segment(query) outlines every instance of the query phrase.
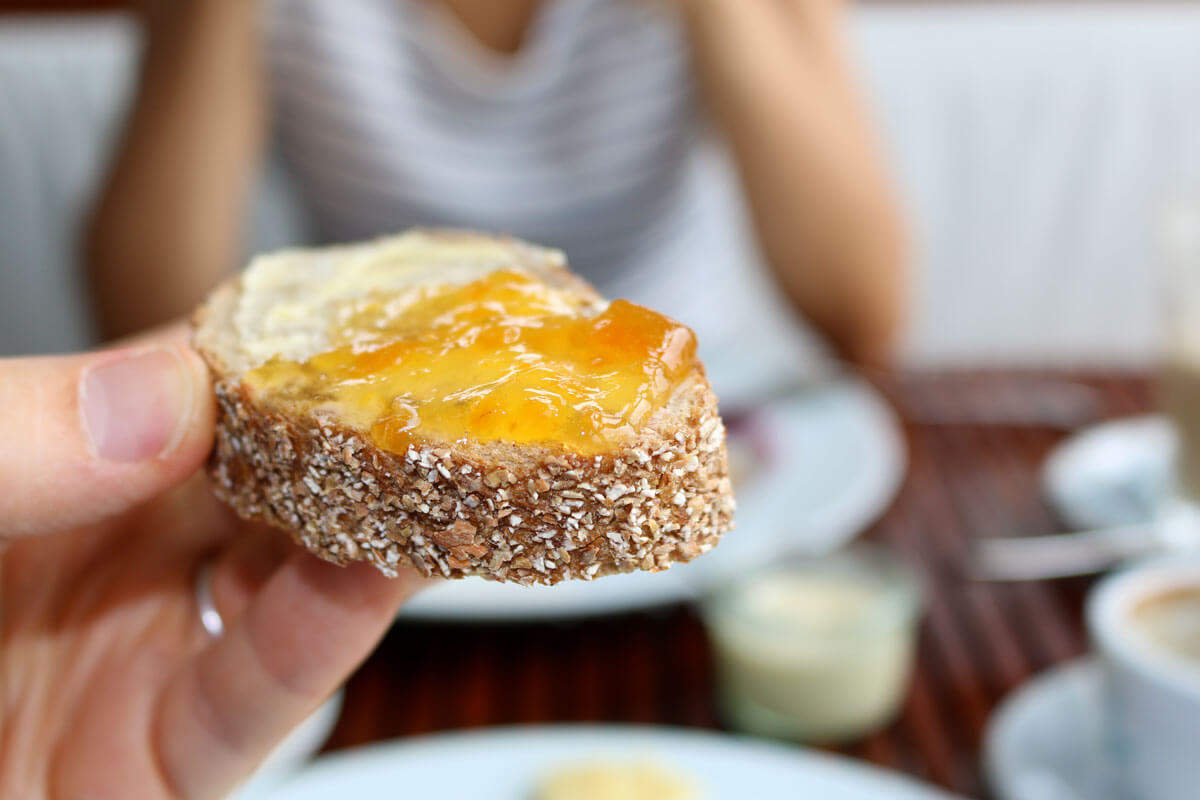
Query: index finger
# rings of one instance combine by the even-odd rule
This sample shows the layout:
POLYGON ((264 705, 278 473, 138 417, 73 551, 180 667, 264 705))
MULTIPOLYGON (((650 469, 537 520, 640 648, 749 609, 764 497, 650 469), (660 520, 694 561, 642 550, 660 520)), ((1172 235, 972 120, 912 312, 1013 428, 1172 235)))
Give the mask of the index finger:
POLYGON ((184 798, 220 797, 244 778, 294 726, 312 712, 371 651, 392 621, 401 603, 425 582, 416 572, 402 572, 397 579, 386 578, 372 566, 361 562, 343 568, 321 561, 304 551, 292 557, 269 580, 241 617, 168 684, 159 702, 152 734, 164 778, 175 793, 184 798))

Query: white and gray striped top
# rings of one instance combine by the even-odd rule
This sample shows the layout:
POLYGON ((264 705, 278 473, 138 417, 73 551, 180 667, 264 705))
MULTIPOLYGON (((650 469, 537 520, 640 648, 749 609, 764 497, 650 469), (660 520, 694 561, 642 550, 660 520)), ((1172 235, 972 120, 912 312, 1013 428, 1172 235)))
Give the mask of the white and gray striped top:
POLYGON ((702 352, 733 336, 736 360, 743 360, 747 325, 761 324, 763 299, 746 299, 755 268, 734 179, 704 133, 684 33, 667 4, 649 0, 545 0, 519 53, 507 58, 485 48, 435 0, 271 0, 265 21, 278 143, 321 240, 362 239, 416 225, 451 225, 510 233, 564 250, 572 266, 610 296, 626 297, 667 312, 698 330, 702 352))
POLYGON ((269 49, 281 146, 324 237, 333 240, 360 238, 419 224, 457 225, 508 232, 565 250, 576 269, 596 281, 627 267, 657 238, 680 235, 687 154, 697 136, 694 96, 686 50, 671 17, 649 0, 557 0, 542 7, 521 51, 509 59, 480 46, 439 3, 416 0, 280 0, 269 18, 269 49))

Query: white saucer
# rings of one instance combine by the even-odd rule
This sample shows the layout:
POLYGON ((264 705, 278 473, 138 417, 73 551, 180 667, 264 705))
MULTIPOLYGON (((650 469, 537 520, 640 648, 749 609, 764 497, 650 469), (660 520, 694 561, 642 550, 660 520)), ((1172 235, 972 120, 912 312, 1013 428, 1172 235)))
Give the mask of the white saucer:
POLYGON ((767 406, 730 434, 731 462, 742 465, 734 487, 737 498, 736 529, 724 537, 717 549, 697 560, 662 573, 638 573, 608 577, 591 582, 571 581, 552 587, 523 587, 474 579, 442 583, 421 593, 401 611, 402 618, 444 621, 515 621, 575 617, 625 611, 686 600, 742 568, 792 549, 823 553, 852 539, 887 508, 903 479, 907 457, 896 415, 870 386, 862 382, 848 380, 810 389, 792 401, 767 406))
POLYGON ((524 800, 532 797, 540 781, 551 771, 582 763, 655 764, 698 782, 706 800, 809 798, 827 800, 953 800, 952 796, 904 776, 845 758, 766 741, 707 732, 645 726, 532 726, 436 735, 385 743, 324 757, 265 797, 271 800, 326 800, 333 797, 378 800, 397 798, 486 798, 490 800, 524 800))
POLYGON ((985 742, 985 767, 989 782, 999 800, 1117 800, 1116 782, 1106 758, 1103 692, 1100 666, 1093 658, 1086 657, 1052 669, 1033 679, 1006 698, 990 720, 985 742))
POLYGON ((1052 452, 1042 468, 1042 485, 1046 498, 1070 528, 1079 530, 1132 524, 1150 520, 1171 495, 1172 459, 1176 444, 1176 435, 1168 420, 1159 414, 1125 418, 1089 427, 1069 437, 1052 452))

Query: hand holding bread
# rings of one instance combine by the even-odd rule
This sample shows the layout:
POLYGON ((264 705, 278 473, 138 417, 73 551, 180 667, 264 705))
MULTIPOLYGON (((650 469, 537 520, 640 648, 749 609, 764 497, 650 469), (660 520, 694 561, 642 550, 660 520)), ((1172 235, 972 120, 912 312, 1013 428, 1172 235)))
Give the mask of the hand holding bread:
POLYGON ((411 571, 392 581, 365 565, 346 570, 311 557, 275 533, 238 520, 215 497, 199 469, 213 444, 213 392, 206 366, 186 345, 186 330, 178 329, 119 348, 72 356, 0 360, 0 386, 8 412, 0 420, 0 646, 0 702, 4 706, 0 754, 0 797, 220 797, 227 793, 364 658, 393 620, 398 606, 421 582, 411 571), (213 640, 201 625, 194 588, 202 565, 210 568, 212 599, 226 632, 213 640))

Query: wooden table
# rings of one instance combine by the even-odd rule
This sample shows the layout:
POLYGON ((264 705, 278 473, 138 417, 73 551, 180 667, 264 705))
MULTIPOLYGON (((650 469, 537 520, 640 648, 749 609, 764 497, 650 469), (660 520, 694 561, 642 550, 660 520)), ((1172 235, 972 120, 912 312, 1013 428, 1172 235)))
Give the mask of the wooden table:
MULTIPOLYGON (((1080 606, 1089 581, 1078 579, 1046 583, 988 584, 966 582, 959 569, 965 546, 974 537, 1054 532, 1060 525, 1039 496, 1038 466, 1062 434, 1045 428, 905 423, 911 457, 908 477, 893 506, 866 536, 896 549, 924 568, 929 586, 928 608, 921 634, 917 669, 902 713, 890 727, 838 751, 907 773, 971 797, 987 797, 980 764, 981 741, 990 712, 1007 693, 1035 673, 1086 651, 1080 606)), ((326 749, 337 749, 393 737, 495 725, 572 721, 642 723, 721 728, 713 700, 713 674, 705 633, 692 609, 674 607, 574 623, 491 626, 398 624, 348 684, 342 717, 326 749)), ((1097 389, 1103 417, 1142 413, 1153 405, 1148 381, 1138 377, 1069 376, 1097 389)), ((949 384, 969 386, 973 392, 1022 380, 1029 375, 984 373, 958 376, 949 384)), ((945 376, 930 376, 905 382, 941 393, 945 376)))

